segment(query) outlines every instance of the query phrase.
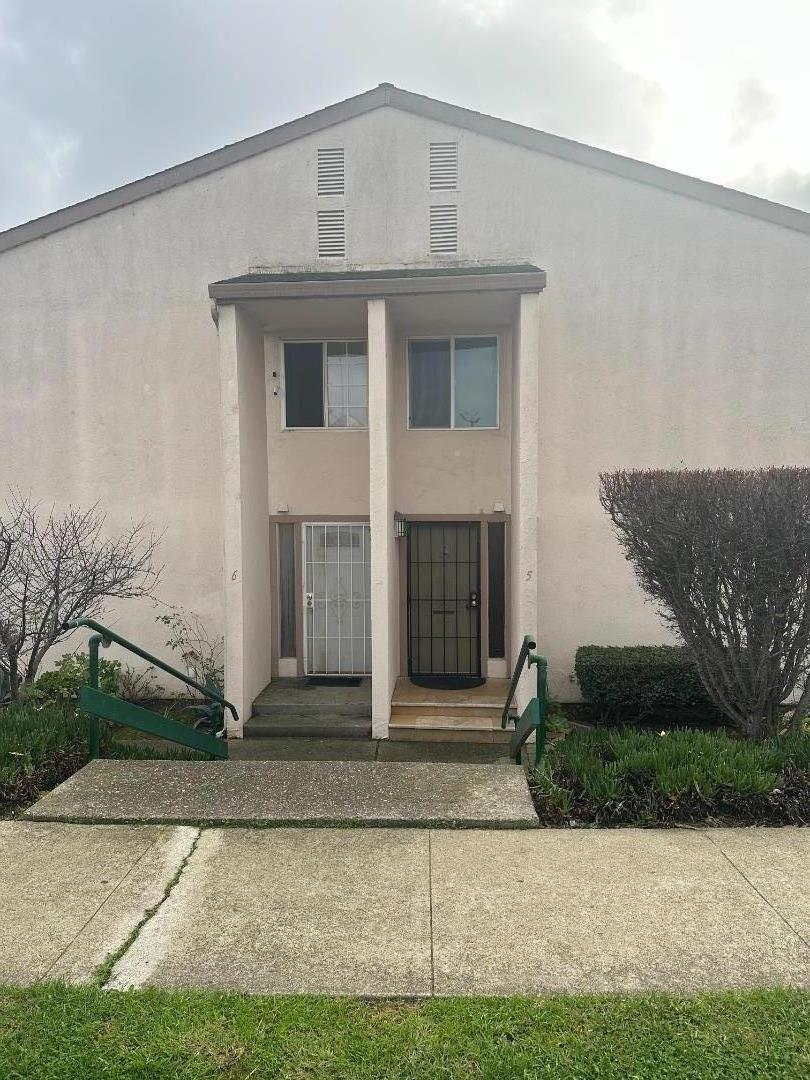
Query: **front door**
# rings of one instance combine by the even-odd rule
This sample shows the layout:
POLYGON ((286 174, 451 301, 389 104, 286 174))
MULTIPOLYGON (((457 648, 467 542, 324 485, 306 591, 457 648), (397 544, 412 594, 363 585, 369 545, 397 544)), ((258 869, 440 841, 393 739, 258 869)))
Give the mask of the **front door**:
POLYGON ((480 528, 478 523, 408 522, 408 653, 409 675, 479 676, 480 672, 480 528))
POLYGON ((368 524, 306 523, 303 527, 305 672, 314 675, 367 675, 371 670, 370 530, 368 524))

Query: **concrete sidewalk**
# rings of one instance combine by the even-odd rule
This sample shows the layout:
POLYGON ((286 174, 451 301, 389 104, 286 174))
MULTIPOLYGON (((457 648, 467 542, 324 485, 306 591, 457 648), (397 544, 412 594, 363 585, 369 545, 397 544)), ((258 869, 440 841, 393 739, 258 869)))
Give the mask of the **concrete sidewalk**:
POLYGON ((51 978, 87 981, 109 954, 119 954, 108 986, 228 988, 250 992, 356 994, 382 996, 700 989, 761 986, 810 986, 810 901, 806 887, 810 852, 810 829, 506 831, 401 829, 204 829, 158 826, 92 826, 0 821, 0 891, 5 908, 0 930, 0 982, 29 982, 51 978))

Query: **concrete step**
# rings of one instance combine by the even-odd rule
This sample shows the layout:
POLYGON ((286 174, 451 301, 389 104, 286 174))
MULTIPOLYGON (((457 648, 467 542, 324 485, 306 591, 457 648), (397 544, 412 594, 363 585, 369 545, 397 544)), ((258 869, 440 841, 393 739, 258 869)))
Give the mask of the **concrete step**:
POLYGON ((438 726, 428 727, 415 727, 393 723, 389 728, 389 740, 394 741, 444 742, 452 742, 473 744, 502 745, 508 744, 511 734, 509 730, 478 728, 468 728, 456 726, 442 727, 438 726))
POLYGON ((310 702, 297 700, 265 702, 258 700, 253 705, 253 717, 282 718, 293 714, 299 717, 344 717, 358 719, 371 718, 371 708, 370 703, 340 702, 310 702))
POLYGON ((371 734, 371 716, 355 716, 324 713, 319 715, 301 715, 297 709, 294 713, 288 708, 283 714, 274 716, 254 715, 246 724, 244 730, 244 738, 289 738, 300 737, 315 738, 368 739, 371 734))
POLYGON ((391 714, 392 720, 417 726, 430 726, 431 721, 450 723, 483 728, 500 726, 501 710, 488 706, 449 706, 445 704, 420 704, 409 705, 396 704, 392 706, 391 714))

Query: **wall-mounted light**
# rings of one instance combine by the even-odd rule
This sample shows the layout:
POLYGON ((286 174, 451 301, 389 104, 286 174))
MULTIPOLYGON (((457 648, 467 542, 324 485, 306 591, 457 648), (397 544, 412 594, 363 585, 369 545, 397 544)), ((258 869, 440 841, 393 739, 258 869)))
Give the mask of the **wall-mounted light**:
POLYGON ((405 537, 407 532, 407 520, 403 515, 395 514, 394 531, 394 535, 396 539, 401 539, 405 537))

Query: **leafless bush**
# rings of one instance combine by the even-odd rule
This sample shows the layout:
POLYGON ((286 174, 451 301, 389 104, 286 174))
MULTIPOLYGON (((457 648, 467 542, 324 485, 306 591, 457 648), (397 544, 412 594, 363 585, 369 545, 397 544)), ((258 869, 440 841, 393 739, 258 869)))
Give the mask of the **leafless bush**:
POLYGON ((114 539, 105 536, 106 516, 97 503, 86 510, 70 507, 63 513, 44 511, 27 496, 13 490, 0 514, 0 659, 8 669, 12 699, 17 697, 21 687, 33 683, 46 652, 68 634, 62 627, 67 620, 100 616, 106 600, 147 596, 157 582, 161 570, 154 564, 158 539, 145 522, 135 523, 114 539))
MULTIPOLYGON (((807 676, 810 659, 810 468, 774 468, 759 470, 614 471, 600 475, 600 501, 613 522, 621 544, 644 591, 657 602, 664 620, 678 631, 693 654, 704 687, 721 710, 750 738, 761 739, 777 732, 783 714, 782 707, 807 676)), ((797 726, 810 699, 806 689, 791 721, 797 726)))
POLYGON ((135 703, 160 697, 162 691, 156 675, 154 666, 150 665, 144 669, 138 670, 129 665, 124 663, 120 668, 118 675, 117 694, 123 699, 135 703))
POLYGON ((220 693, 224 691, 224 638, 220 635, 212 635, 197 614, 182 607, 167 605, 165 610, 155 618, 157 622, 169 629, 169 639, 165 642, 167 647, 178 653, 188 674, 199 683, 216 687, 220 693))

